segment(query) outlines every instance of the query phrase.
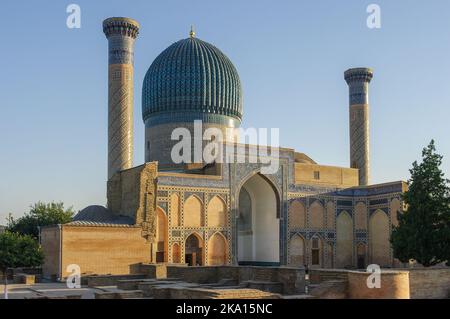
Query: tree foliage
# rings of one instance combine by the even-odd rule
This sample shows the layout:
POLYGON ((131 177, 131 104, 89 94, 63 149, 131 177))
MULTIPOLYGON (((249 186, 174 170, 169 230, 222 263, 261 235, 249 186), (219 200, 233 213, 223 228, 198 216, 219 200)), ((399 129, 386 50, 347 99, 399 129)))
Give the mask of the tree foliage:
POLYGON ((404 263, 414 260, 427 267, 435 265, 450 260, 450 193, 449 180, 445 179, 440 167, 442 163, 442 156, 436 153, 436 148, 433 139, 428 146, 422 150, 422 161, 419 165, 416 160, 410 170, 411 177, 408 183, 408 191, 403 194, 403 199, 407 209, 403 214, 399 214, 399 226, 394 229, 391 236, 391 241, 395 257, 404 263))
POLYGON ((17 233, 5 232, 0 234, 0 272, 1 270, 4 274, 8 268, 27 267, 36 267, 41 265, 44 260, 44 255, 40 246, 34 238, 28 235, 21 235, 17 233))
POLYGON ((73 220, 72 219, 74 214, 73 208, 64 209, 64 203, 47 203, 38 202, 31 207, 29 212, 22 217, 15 219, 10 215, 8 219, 7 230, 11 232, 16 232, 25 235, 30 235, 36 239, 38 236, 38 227, 48 226, 67 223, 73 220))

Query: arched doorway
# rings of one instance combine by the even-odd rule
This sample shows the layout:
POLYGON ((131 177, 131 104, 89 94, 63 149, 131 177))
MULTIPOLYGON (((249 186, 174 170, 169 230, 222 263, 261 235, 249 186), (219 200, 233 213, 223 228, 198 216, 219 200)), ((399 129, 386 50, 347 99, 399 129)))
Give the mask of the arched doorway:
POLYGON ((238 239, 237 255, 239 264, 244 265, 279 265, 280 261, 279 240, 279 201, 278 192, 271 182, 261 174, 255 174, 244 183, 240 190, 239 197, 238 239))
POLYGON ((363 243, 359 243, 357 246, 357 267, 358 269, 362 269, 366 268, 366 245, 363 243))
POLYGON ((216 233, 209 239, 208 246, 208 265, 210 266, 223 265, 227 264, 227 254, 228 246, 226 240, 222 234, 216 233))
POLYGON ((202 238, 198 235, 194 233, 189 236, 186 240, 185 247, 185 263, 189 265, 190 266, 199 266, 203 265, 203 242, 202 238))

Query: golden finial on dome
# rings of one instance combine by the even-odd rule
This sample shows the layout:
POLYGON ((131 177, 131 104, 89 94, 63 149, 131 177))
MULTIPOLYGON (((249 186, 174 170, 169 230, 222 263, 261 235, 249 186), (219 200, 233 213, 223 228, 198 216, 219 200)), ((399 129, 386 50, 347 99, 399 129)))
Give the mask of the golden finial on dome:
POLYGON ((195 26, 191 25, 191 29, 189 34, 190 36, 190 38, 195 38, 196 33, 195 32, 194 27, 195 26))

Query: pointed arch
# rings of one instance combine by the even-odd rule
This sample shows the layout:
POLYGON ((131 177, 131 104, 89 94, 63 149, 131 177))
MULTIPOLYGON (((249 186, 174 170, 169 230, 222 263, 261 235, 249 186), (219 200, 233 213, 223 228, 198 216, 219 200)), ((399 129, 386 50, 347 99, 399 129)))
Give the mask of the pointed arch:
POLYGON ((203 260, 204 244, 203 238, 197 232, 193 232, 185 239, 185 262, 191 266, 202 265, 204 264, 203 260))
POLYGON ((301 201, 297 200, 293 200, 290 204, 289 209, 289 220, 290 228, 306 228, 306 211, 305 206, 301 201))
POLYGON ((238 193, 239 212, 240 216, 238 221, 237 256, 239 264, 252 264, 256 263, 275 264, 280 264, 280 194, 271 179, 261 174, 257 173, 242 181, 238 193), (245 216, 251 218, 251 228, 244 229, 239 225, 243 221, 241 217, 243 212, 250 213, 249 207, 251 210, 251 216, 245 216), (241 200, 242 195, 249 195, 251 206, 241 200))
POLYGON ((321 202, 317 200, 313 202, 313 203, 309 208, 309 224, 311 228, 318 229, 322 229, 324 225, 324 208, 321 202))
POLYGON ((281 210, 281 197, 282 191, 278 185, 271 179, 267 176, 261 173, 261 168, 258 168, 250 173, 244 178, 242 179, 237 188, 236 197, 239 198, 239 195, 240 191, 245 184, 256 177, 261 177, 271 188, 275 194, 276 204, 276 210, 277 218, 280 218, 281 210))
POLYGON ((345 211, 341 212, 336 221, 336 244, 337 242, 336 251, 336 266, 339 268, 348 268, 353 266, 353 222, 350 214, 345 211))
POLYGON ((377 264, 382 267, 386 267, 390 266, 390 250, 389 233, 390 235, 389 226, 389 221, 388 217, 385 212, 379 209, 370 217, 369 226, 369 241, 371 261, 373 264, 377 264))
POLYGON ((184 204, 184 227, 199 227, 203 226, 203 202, 199 197, 194 194, 187 199, 184 204))
POLYGON ((305 252, 305 241, 303 237, 298 234, 296 234, 290 239, 289 244, 289 253, 290 259, 289 257, 290 262, 289 265, 294 266, 304 266, 305 264, 305 260, 304 256, 305 252))
POLYGON ((165 212, 162 208, 158 206, 156 210, 156 223, 157 227, 156 231, 157 247, 156 258, 156 262, 167 262, 168 258, 167 259, 168 253, 168 225, 167 216, 165 212))
POLYGON ((228 245, 226 239, 221 232, 217 232, 208 240, 208 265, 223 265, 227 264, 228 252, 228 245))
POLYGON ((227 206, 225 202, 220 196, 216 195, 209 202, 207 207, 208 225, 210 227, 226 227, 227 223, 227 217, 228 213, 227 206))

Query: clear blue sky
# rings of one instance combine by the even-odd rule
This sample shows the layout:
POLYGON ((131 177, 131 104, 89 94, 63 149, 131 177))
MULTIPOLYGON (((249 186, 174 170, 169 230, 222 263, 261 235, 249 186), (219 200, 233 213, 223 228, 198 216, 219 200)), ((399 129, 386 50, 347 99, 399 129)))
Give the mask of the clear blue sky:
POLYGON ((244 90, 244 127, 279 127, 282 146, 295 148, 323 164, 349 166, 348 95, 343 73, 348 67, 363 66, 373 67, 375 74, 371 87, 371 152, 373 182, 378 183, 408 178, 412 161, 419 158, 421 150, 432 138, 436 139, 438 150, 445 156, 443 168, 450 178, 450 4, 448 0, 417 1, 365 0, 223 1, 204 0, 150 1, 111 1, 63 0, 29 1, 1 1, 0 38, 0 97, 0 225, 9 211, 19 216, 28 209, 29 205, 37 201, 62 201, 78 210, 90 204, 106 204, 107 142, 107 44, 101 25, 103 19, 112 16, 128 16, 140 21, 142 29, 136 47, 135 80, 135 166, 144 162, 144 126, 142 122, 140 93, 145 72, 155 57, 170 44, 188 36, 190 25, 195 24, 198 37, 219 47, 234 63, 240 74, 244 90), (366 8, 371 2, 381 5, 382 27, 379 31, 368 29, 366 25, 366 8), (66 7, 71 3, 80 4, 82 11, 82 28, 77 30, 66 28, 66 7))

